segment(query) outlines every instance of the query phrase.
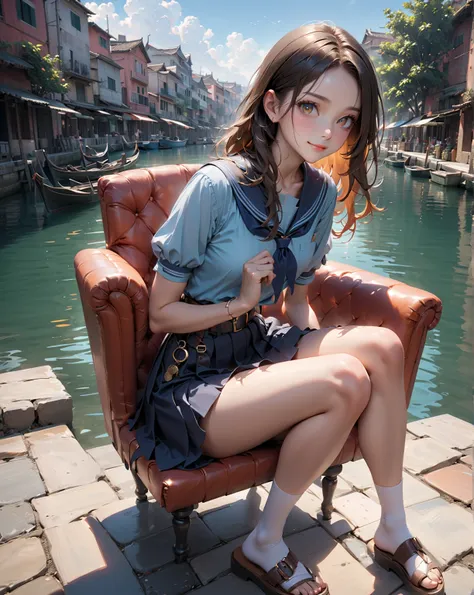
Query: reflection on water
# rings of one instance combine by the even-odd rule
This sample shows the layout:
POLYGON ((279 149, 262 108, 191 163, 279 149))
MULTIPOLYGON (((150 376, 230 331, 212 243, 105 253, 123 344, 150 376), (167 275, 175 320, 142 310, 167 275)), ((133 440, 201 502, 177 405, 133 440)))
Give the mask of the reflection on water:
MULTIPOLYGON (((443 316, 437 328, 429 334, 421 362, 409 412, 413 419, 446 412, 470 420, 472 389, 474 383, 473 358, 473 288, 471 262, 473 198, 464 191, 436 186, 427 181, 412 180, 401 171, 384 169, 384 183, 374 194, 374 201, 386 210, 359 226, 353 241, 336 240, 330 257, 435 293, 443 300, 443 316)), ((73 397, 75 431, 82 444, 87 447, 104 443, 106 438, 86 331, 73 269, 73 257, 81 248, 104 247, 100 207, 96 205, 51 217, 45 217, 41 203, 30 196, 9 198, 0 202, 0 256, 1 260, 0 291, 0 371, 50 364, 73 397)), ((212 148, 199 146, 176 150, 141 153, 140 166, 148 166, 159 163, 204 162, 212 148)))

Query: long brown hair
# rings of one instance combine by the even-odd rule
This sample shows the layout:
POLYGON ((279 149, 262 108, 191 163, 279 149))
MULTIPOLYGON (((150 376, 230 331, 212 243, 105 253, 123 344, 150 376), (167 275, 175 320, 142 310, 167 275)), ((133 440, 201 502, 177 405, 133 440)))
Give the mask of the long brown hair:
POLYGON ((361 112, 344 146, 336 153, 313 164, 326 170, 333 177, 340 190, 338 200, 345 202, 346 216, 340 232, 334 232, 337 237, 349 230, 354 234, 356 221, 379 209, 371 202, 370 191, 377 177, 378 165, 377 159, 381 140, 379 133, 380 123, 383 119, 383 104, 376 74, 370 59, 360 44, 346 30, 326 24, 308 24, 289 32, 273 46, 254 75, 254 80, 238 109, 239 117, 217 144, 216 150, 219 157, 227 158, 242 152, 252 163, 252 176, 248 178, 250 184, 263 184, 269 214, 267 224, 272 221, 274 225, 268 239, 275 237, 278 226, 278 215, 281 211, 281 205, 277 191, 278 168, 270 148, 276 137, 278 124, 271 121, 264 109, 263 98, 269 89, 273 89, 278 99, 282 102, 289 92, 293 93, 287 112, 293 108, 303 88, 317 81, 322 74, 331 67, 343 66, 358 82, 361 98, 361 112), (361 213, 355 213, 355 200, 359 191, 367 202, 361 213), (218 151, 223 144, 223 152, 218 151))

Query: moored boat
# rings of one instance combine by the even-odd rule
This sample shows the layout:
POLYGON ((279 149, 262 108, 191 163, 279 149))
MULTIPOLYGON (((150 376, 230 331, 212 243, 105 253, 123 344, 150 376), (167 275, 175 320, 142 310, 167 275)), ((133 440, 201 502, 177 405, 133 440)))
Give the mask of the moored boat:
POLYGON ((159 144, 160 148, 164 148, 167 149, 185 147, 187 143, 187 139, 182 140, 180 139, 160 139, 159 144))
POLYGON ((83 146, 81 142, 79 145, 81 154, 81 156, 85 162, 101 162, 109 160, 109 144, 107 143, 105 150, 101 152, 97 152, 92 148, 87 145, 83 146))
POLYGON ((402 168, 404 167, 407 160, 406 158, 401 158, 394 156, 390 156, 384 159, 384 164, 391 167, 396 168, 402 168))
POLYGON ((97 182, 86 184, 82 184, 75 186, 53 186, 48 178, 44 177, 36 171, 32 177, 38 188, 48 212, 57 212, 67 208, 85 205, 97 200, 97 182))
POLYGON ((458 172, 451 172, 440 170, 430 171, 431 181, 437 184, 444 186, 458 186, 460 183, 462 178, 462 174, 458 172))
POLYGON ((430 178, 430 168, 416 165, 410 166, 412 165, 405 165, 405 172, 409 175, 413 177, 420 178, 430 178))
POLYGON ((135 145, 135 151, 130 157, 126 157, 123 153, 121 158, 111 162, 105 163, 99 167, 93 165, 86 168, 82 166, 70 166, 63 167, 55 165, 49 158, 45 152, 45 159, 51 171, 55 182, 67 182, 71 179, 79 183, 86 183, 97 180, 102 176, 129 170, 135 166, 139 156, 139 149, 135 145))

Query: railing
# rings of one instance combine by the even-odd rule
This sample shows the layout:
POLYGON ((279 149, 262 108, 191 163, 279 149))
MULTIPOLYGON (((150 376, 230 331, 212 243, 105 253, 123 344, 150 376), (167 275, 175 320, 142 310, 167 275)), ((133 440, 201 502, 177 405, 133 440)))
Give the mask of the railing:
POLYGON ((160 90, 160 94, 161 96, 166 98, 166 97, 170 98, 174 100, 176 99, 176 96, 172 94, 171 94, 169 90, 164 88, 161 88, 160 90))
POLYGON ((140 73, 134 70, 131 70, 131 78, 136 80, 140 82, 144 82, 144 83, 148 84, 148 76, 140 73))
POLYGON ((74 72, 83 76, 88 77, 90 73, 90 71, 88 65, 80 62, 76 60, 71 60, 70 63, 70 71, 74 72))
POLYGON ((131 102, 142 105, 148 106, 148 97, 140 94, 135 93, 131 93, 131 102))
POLYGON ((11 157, 10 151, 10 147, 8 142, 0 141, 0 160, 9 160, 11 157))

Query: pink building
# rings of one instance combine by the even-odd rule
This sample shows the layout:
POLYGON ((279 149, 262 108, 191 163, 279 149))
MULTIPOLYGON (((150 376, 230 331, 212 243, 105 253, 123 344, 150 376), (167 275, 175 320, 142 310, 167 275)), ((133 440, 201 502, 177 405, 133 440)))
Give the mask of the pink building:
POLYGON ((129 106, 132 113, 141 114, 145 115, 150 113, 148 94, 148 72, 147 65, 150 60, 142 39, 131 41, 126 41, 123 36, 119 36, 119 41, 111 41, 111 51, 112 57, 121 67, 122 101, 129 106))

